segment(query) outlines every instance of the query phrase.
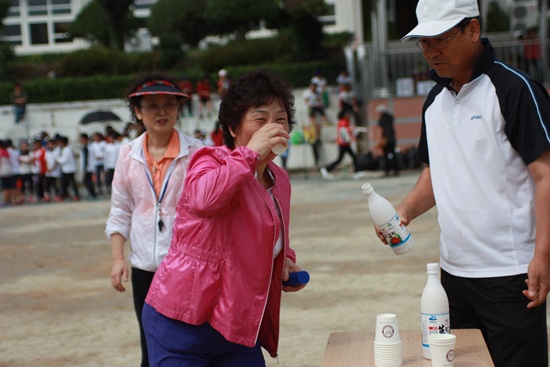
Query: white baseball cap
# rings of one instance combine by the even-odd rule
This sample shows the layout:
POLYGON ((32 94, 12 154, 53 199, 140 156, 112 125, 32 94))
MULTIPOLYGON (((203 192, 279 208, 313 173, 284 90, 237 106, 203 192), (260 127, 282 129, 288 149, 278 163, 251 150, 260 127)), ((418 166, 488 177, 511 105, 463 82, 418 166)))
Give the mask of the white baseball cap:
POLYGON ((418 25, 399 41, 404 42, 412 38, 427 38, 439 36, 457 25, 465 18, 476 17, 480 15, 477 3, 477 0, 419 0, 416 10, 418 25))

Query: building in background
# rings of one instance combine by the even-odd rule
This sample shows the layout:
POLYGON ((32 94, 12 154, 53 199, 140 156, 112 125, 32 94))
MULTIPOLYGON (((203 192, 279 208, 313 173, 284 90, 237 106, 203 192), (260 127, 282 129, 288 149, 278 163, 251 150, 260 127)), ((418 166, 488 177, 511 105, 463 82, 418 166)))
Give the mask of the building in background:
MULTIPOLYGON (((88 43, 83 40, 71 40, 67 33, 70 25, 78 15, 81 10, 92 0, 11 0, 12 5, 4 22, 5 27, 2 39, 13 44, 17 55, 30 55, 34 54, 68 52, 88 47, 88 43)), ((325 27, 325 32, 334 32, 347 31, 357 35, 356 42, 363 42, 363 32, 359 32, 363 27, 361 4, 361 0, 326 0, 329 10, 328 14, 324 15, 320 18, 325 27)), ((145 51, 155 42, 146 29, 140 29, 134 37, 127 41, 126 51, 145 51)), ((138 18, 146 18, 150 16, 151 7, 158 0, 136 0, 133 6, 133 14, 138 18)), ((252 37, 265 36, 272 34, 264 29, 259 29, 252 32, 252 37)))

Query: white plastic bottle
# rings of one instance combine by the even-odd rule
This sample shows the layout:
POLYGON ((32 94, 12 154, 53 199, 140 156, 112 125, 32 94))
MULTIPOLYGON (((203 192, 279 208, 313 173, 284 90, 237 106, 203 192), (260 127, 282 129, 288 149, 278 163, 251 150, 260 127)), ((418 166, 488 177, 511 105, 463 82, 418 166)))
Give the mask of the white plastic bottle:
POLYGON ((421 297, 421 317, 422 345, 423 357, 426 359, 431 359, 428 341, 428 335, 435 334, 446 334, 450 333, 450 320, 448 299, 445 291, 440 281, 440 269, 438 263, 429 263, 427 266, 427 281, 421 297))
POLYGON ((367 195, 370 214, 375 224, 379 229, 394 252, 399 255, 407 252, 414 247, 414 241, 406 226, 402 224, 398 215, 394 207, 388 200, 376 193, 370 183, 365 183, 362 187, 363 193, 367 195))

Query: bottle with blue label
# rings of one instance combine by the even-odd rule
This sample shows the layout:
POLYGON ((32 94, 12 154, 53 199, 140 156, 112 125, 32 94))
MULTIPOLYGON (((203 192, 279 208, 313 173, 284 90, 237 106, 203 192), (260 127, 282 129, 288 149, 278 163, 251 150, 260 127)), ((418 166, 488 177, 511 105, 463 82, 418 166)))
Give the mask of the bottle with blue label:
POLYGON ((450 334, 450 324, 449 305, 447 295, 440 281, 440 268, 438 263, 429 263, 427 266, 427 281, 421 297, 421 319, 422 341, 422 350, 424 359, 431 359, 428 341, 428 335, 437 334, 450 334))
POLYGON ((383 235, 395 254, 400 255, 405 253, 414 247, 414 242, 412 236, 406 226, 402 224, 398 214, 393 206, 388 200, 376 193, 370 183, 365 183, 362 187, 363 192, 367 197, 369 207, 369 211, 374 222, 377 227, 383 235))

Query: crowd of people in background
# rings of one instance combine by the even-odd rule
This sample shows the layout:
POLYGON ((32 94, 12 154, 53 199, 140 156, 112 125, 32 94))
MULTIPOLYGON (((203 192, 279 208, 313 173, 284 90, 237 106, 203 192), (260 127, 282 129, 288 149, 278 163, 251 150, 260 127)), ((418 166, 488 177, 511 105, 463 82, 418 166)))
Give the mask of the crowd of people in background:
POLYGON ((195 92, 198 96, 199 103, 198 108, 199 109, 198 114, 199 119, 208 118, 212 118, 214 115, 214 111, 212 101, 213 94, 216 93, 220 100, 221 100, 231 84, 231 80, 226 69, 221 69, 218 73, 218 78, 214 86, 210 74, 205 74, 197 83, 196 87, 194 86, 192 81, 186 76, 181 77, 178 82, 178 86, 182 92, 191 97, 184 100, 181 112, 181 116, 193 117, 194 113, 192 103, 192 96, 195 92))
POLYGON ((104 133, 96 132, 89 136, 85 133, 79 134, 79 142, 73 142, 66 136, 58 134, 52 136, 45 131, 31 139, 24 139, 16 143, 10 139, 0 140, 0 184, 2 191, 2 207, 32 203, 39 203, 73 201, 79 201, 82 197, 81 192, 84 188, 87 200, 97 200, 103 194, 109 196, 119 149, 143 132, 142 128, 137 127, 132 123, 128 123, 124 132, 118 132, 108 125, 104 133))
MULTIPOLYGON (((96 132, 89 136, 83 133, 78 138, 78 142, 71 142, 67 137, 57 134, 51 138, 46 131, 34 138, 20 141, 15 146, 10 138, 0 142, 0 179, 3 198, 2 205, 7 206, 28 203, 72 200, 77 201, 81 199, 81 191, 86 191, 86 199, 95 200, 104 195, 110 196, 117 155, 120 146, 134 139, 144 131, 143 126, 128 122, 124 132, 120 133, 107 126, 104 133, 96 132)), ((311 79, 309 87, 302 95, 308 109, 308 120, 303 127, 303 141, 312 147, 315 167, 320 170, 322 177, 329 180, 335 178, 329 173, 340 164, 345 154, 349 154, 353 164, 354 177, 364 177, 365 164, 360 164, 361 157, 353 151, 352 144, 359 132, 366 131, 356 128, 360 123, 360 112, 359 103, 353 88, 353 81, 348 71, 343 69, 335 80, 337 85, 337 116, 328 116, 326 111, 330 106, 330 94, 327 79, 320 70, 316 71, 311 79), (332 125, 331 121, 336 121, 338 153, 338 158, 329 164, 323 155, 322 142, 322 127, 332 125)), ((214 82, 208 73, 194 86, 192 81, 184 75, 178 81, 178 87, 187 95, 191 97, 196 92, 198 96, 198 119, 215 117, 211 98, 217 94, 221 99, 232 83, 227 70, 221 69, 218 73, 218 80, 214 82)), ((222 129, 217 118, 211 131, 196 128, 193 136, 207 146, 218 146, 223 145, 222 129)), ((16 114, 17 121, 24 118, 27 95, 22 89, 20 84, 15 84, 12 99, 15 108, 21 106, 16 114)), ((192 117, 195 112, 191 103, 192 98, 183 99, 179 117, 192 117)), ((387 160, 397 176, 398 170, 394 149, 390 152, 378 155, 387 160)), ((285 170, 290 149, 280 156, 285 170)), ((376 155, 376 146, 369 155, 376 155)))

